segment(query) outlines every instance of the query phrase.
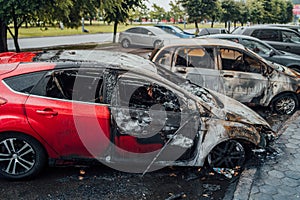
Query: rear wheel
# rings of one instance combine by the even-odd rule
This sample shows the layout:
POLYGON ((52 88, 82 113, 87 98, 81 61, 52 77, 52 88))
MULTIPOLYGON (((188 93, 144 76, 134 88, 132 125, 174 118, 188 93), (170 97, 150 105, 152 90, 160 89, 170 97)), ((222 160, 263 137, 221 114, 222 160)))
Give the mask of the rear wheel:
POLYGON ((245 162, 246 154, 246 152, 244 148, 240 142, 233 140, 228 140, 230 141, 223 142, 219 144, 215 147, 213 149, 209 154, 207 158, 208 163, 210 167, 217 168, 230 168, 232 169, 238 167, 243 167, 245 162))
POLYGON ((46 155, 45 151, 39 142, 32 138, 28 136, 17 133, 6 133, 4 134, 0 134, 0 173, 4 178, 14 180, 29 178, 36 176, 44 167, 46 163, 46 155))
POLYGON ((297 110, 298 106, 298 101, 297 97, 293 94, 283 94, 279 96, 273 101, 273 109, 276 113, 286 115, 290 115, 294 113, 297 110))

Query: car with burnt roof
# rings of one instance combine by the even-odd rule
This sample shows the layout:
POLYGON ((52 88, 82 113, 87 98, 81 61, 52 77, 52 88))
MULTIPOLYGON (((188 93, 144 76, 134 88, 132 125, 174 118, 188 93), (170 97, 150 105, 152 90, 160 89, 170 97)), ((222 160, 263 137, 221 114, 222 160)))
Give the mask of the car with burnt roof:
POLYGON ((275 48, 265 42, 258 39, 254 37, 244 35, 224 34, 213 34, 215 35, 210 35, 198 37, 199 38, 212 38, 229 40, 235 42, 239 43, 243 45, 258 54, 265 59, 272 62, 275 62, 282 65, 292 69, 296 71, 300 72, 300 55, 295 54, 275 49, 275 48))
POLYGON ((110 52, 96 51, 100 55, 112 56, 109 62, 104 61, 100 62, 90 54, 90 59, 80 57, 80 51, 71 51, 68 55, 61 52, 53 53, 53 60, 45 62, 40 62, 44 54, 38 54, 34 57, 20 53, 11 55, 11 60, 8 55, 0 65, 0 173, 2 177, 14 180, 34 177, 44 168, 47 163, 51 166, 74 164, 80 161, 100 161, 105 164, 116 169, 129 172, 144 173, 169 165, 188 166, 202 166, 206 163, 213 167, 235 168, 244 164, 248 150, 259 151, 266 148, 276 136, 266 121, 249 108, 230 98, 191 83, 163 68, 152 71, 155 66, 151 61, 141 59, 127 63, 125 54, 118 54, 110 52), (15 62, 17 57, 26 60, 30 57, 36 62, 15 62))
POLYGON ((198 85, 215 90, 250 106, 258 105, 272 108, 275 111, 280 114, 292 114, 298 109, 300 88, 300 74, 293 70, 279 64, 267 61, 252 51, 242 45, 230 41, 215 39, 181 39, 174 41, 172 45, 165 46, 160 49, 153 52, 150 58, 152 61, 165 68, 168 69, 198 85))

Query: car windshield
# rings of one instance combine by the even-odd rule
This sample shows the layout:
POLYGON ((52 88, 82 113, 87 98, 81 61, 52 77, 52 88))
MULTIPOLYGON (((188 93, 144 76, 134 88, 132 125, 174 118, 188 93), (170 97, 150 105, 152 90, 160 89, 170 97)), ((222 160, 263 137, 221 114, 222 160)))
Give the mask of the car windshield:
POLYGON ((154 29, 150 29, 148 30, 154 33, 154 34, 158 36, 163 35, 168 35, 168 33, 167 33, 161 29, 156 27, 152 28, 154 29))
POLYGON ((173 26, 173 27, 173 28, 176 32, 181 33, 185 32, 180 28, 181 27, 173 26))

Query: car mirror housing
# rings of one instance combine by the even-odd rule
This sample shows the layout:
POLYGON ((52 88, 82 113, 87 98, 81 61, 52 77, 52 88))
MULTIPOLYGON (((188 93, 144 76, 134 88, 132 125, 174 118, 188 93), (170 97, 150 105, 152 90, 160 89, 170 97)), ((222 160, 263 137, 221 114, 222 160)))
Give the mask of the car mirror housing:
POLYGON ((272 49, 269 54, 269 57, 274 57, 272 56, 276 55, 275 51, 272 49))

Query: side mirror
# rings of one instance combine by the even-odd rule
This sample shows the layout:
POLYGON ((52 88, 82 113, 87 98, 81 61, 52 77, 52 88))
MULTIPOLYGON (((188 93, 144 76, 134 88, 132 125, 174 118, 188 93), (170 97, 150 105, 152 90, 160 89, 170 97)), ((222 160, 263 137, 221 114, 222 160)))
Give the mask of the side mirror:
POLYGON ((148 32, 149 37, 150 36, 155 35, 151 32, 148 32))
POLYGON ((274 57, 272 56, 276 55, 275 51, 272 49, 269 54, 269 57, 274 57))

